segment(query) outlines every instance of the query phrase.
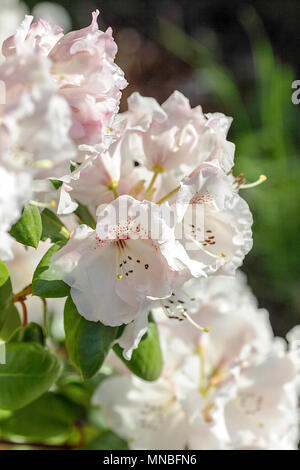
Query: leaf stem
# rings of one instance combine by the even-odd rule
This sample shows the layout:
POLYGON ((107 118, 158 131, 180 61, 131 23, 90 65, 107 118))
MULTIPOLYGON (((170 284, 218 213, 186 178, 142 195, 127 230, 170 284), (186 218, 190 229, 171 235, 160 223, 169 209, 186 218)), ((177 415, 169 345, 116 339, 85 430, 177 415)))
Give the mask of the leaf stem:
POLYGON ((77 424, 75 426, 80 435, 80 438, 78 442, 73 447, 73 449, 78 449, 84 447, 86 443, 86 434, 85 430, 81 425, 77 424))
POLYGON ((48 326, 47 309, 47 302, 45 298, 43 297, 41 297, 41 299, 43 303, 43 317, 44 327, 47 337, 48 335, 48 326))
POLYGON ((17 300, 21 303, 23 314, 23 325, 22 325, 23 327, 27 326, 28 322, 28 316, 27 309, 24 299, 20 298, 17 300))

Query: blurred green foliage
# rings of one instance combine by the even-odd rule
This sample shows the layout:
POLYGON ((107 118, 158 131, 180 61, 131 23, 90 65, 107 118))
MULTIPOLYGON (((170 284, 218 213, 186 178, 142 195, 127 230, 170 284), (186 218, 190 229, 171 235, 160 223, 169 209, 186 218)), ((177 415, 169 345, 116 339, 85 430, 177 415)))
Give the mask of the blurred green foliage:
POLYGON ((235 77, 231 71, 206 48, 197 41, 169 22, 160 17, 160 40, 163 46, 194 68, 199 85, 205 83, 211 92, 212 101, 217 100, 218 108, 234 118, 230 138, 236 145, 235 174, 244 173, 248 181, 256 180, 261 173, 267 175, 268 179, 264 184, 254 189, 243 190, 242 194, 247 200, 254 215, 254 247, 243 268, 247 273, 251 284, 262 305, 270 308, 273 324, 277 333, 283 334, 300 319, 300 213, 300 193, 299 189, 300 175, 299 141, 298 137, 300 108, 291 103, 291 84, 295 79, 292 68, 279 62, 274 55, 259 18, 253 8, 247 7, 239 18, 249 37, 252 51, 254 78, 246 89, 241 90, 239 77, 235 77))

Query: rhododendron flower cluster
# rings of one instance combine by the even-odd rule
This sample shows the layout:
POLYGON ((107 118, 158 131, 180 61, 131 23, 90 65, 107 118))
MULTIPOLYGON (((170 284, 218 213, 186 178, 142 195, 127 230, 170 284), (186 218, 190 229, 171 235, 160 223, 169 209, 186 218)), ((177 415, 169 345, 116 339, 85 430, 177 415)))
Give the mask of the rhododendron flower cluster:
POLYGON ((26 54, 33 55, 41 61, 46 57, 49 63, 49 72, 59 94, 68 103, 72 113, 70 136, 76 143, 104 144, 106 136, 110 134, 110 126, 115 115, 118 111, 119 102, 121 97, 121 91, 127 84, 122 71, 114 62, 117 51, 117 47, 112 37, 112 32, 110 28, 105 32, 100 31, 97 24, 98 10, 93 15, 92 25, 78 31, 71 32, 65 35, 60 27, 51 25, 41 19, 32 24, 32 16, 26 17, 16 34, 4 41, 2 49, 3 54, 9 59, 13 57, 17 60, 26 54))
MULTIPOLYGON (((0 105, 0 149, 1 153, 0 162, 3 167, 17 173, 23 170, 29 174, 25 179, 31 178, 38 179, 48 173, 54 176, 68 166, 69 160, 77 158, 79 154, 78 143, 95 144, 105 147, 112 138, 111 123, 117 113, 122 90, 127 84, 122 72, 114 62, 117 49, 110 28, 104 33, 98 29, 97 21, 98 11, 95 11, 90 27, 64 35, 60 26, 54 26, 41 19, 31 25, 33 17, 27 15, 16 33, 3 42, 2 52, 6 59, 0 66, 0 78, 5 94, 5 103, 0 105)), ((24 203, 30 199, 30 194, 24 191, 24 203)), ((48 190, 49 186, 44 180, 43 191, 48 190)))
MULTIPOLYGON (((5 59, 0 65, 0 78, 5 90, 5 101, 0 108, 0 336, 7 344, 7 364, 0 366, 0 410, 18 411, 40 400, 58 400, 51 388, 54 384, 59 394, 71 378, 61 369, 59 354, 68 358, 79 374, 76 379, 84 388, 85 380, 98 373, 111 349, 122 362, 109 354, 108 364, 120 373, 103 381, 93 397, 108 425, 134 449, 291 449, 296 447, 298 436, 297 400, 299 365, 295 348, 288 349, 284 341, 273 336, 267 313, 259 309, 241 274, 237 270, 252 247, 252 214, 241 192, 266 180, 262 174, 255 183, 247 183, 243 175, 234 176, 235 145, 226 138, 233 119, 221 113, 204 113, 201 106, 192 107, 184 95, 177 90, 161 105, 153 98, 134 93, 128 98, 128 111, 119 114, 120 95, 127 84, 123 71, 115 64, 117 48, 110 29, 99 31, 95 10, 90 26, 65 34, 61 28, 44 20, 26 16, 17 31, 3 42, 2 51, 5 59), (1 366, 5 376, 18 375, 18 357, 22 379, 31 368, 21 362, 28 357, 41 367, 49 362, 49 371, 38 370, 39 383, 33 382, 34 372, 25 378, 24 393, 14 392, 2 381, 1 366), (59 342, 52 331, 47 315, 54 311, 61 324, 59 342), (22 245, 37 249, 35 256, 22 254, 22 245), (30 300, 31 295, 42 300, 39 310, 30 300), (22 288, 17 272, 18 268, 25 284, 22 288), (61 338, 63 316, 65 338, 61 338), (67 297, 63 314, 61 303, 67 297)), ((297 327, 288 335, 291 342, 296 342, 299 334, 297 327)), ((10 433, 18 419, 14 414, 7 425, 10 433)), ((78 431, 78 420, 73 421, 78 431)))
MULTIPOLYGON (((192 110, 185 97, 176 91, 162 108, 152 99, 146 99, 147 106, 140 105, 135 107, 136 122, 132 123, 131 110, 118 118, 118 130, 119 136, 109 149, 103 153, 86 149, 84 162, 71 173, 60 179, 63 184, 60 190, 59 213, 66 214, 76 209, 79 200, 87 205, 97 222, 95 230, 80 226, 66 246, 55 255, 54 263, 63 280, 71 286, 71 295, 81 314, 88 320, 101 321, 106 325, 115 326, 137 321, 140 327, 135 329, 131 345, 127 343, 124 353, 128 359, 145 329, 145 319, 153 301, 164 299, 169 308, 164 310, 171 315, 179 306, 171 300, 172 291, 190 278, 206 277, 212 275, 233 275, 252 246, 251 224, 252 217, 246 202, 241 198, 231 176, 224 171, 223 166, 228 169, 228 148, 233 149, 226 140, 226 116, 205 117, 200 109, 192 110), (164 155, 154 162, 147 160, 146 153, 149 142, 156 142, 149 155, 164 155), (175 103, 181 104, 182 112, 170 115, 163 110, 175 109, 175 103), (204 139, 198 138, 194 116, 198 117, 197 126, 203 128, 204 139), (136 166, 135 155, 139 156, 144 153, 145 159, 136 166), (155 132, 149 124, 154 121, 155 132)), ((136 95, 132 101, 143 102, 142 98, 136 95)))
POLYGON ((202 302, 196 301, 194 319, 210 326, 210 335, 198 331, 189 323, 177 323, 165 322, 161 307, 155 310, 165 359, 163 373, 157 381, 148 383, 129 373, 112 359, 112 363, 121 373, 101 383, 94 396, 94 403, 99 404, 108 424, 131 443, 132 449, 231 449, 235 450, 242 449, 296 449, 299 438, 299 424, 297 412, 297 364, 291 350, 282 338, 274 338, 267 311, 258 308, 242 276, 239 272, 237 277, 220 284, 216 278, 201 280, 185 287, 189 295, 202 296, 202 302), (235 297, 235 290, 242 289, 246 294, 242 300, 235 297), (227 312, 222 311, 223 300, 230 303, 231 309, 227 312))

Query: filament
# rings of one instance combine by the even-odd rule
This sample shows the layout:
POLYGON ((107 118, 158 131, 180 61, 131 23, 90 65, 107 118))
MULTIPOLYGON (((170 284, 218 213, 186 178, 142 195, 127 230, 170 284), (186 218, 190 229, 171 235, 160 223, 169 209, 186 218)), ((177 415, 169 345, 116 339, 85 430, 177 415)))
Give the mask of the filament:
POLYGON ((116 258, 116 277, 119 281, 120 280, 123 278, 122 274, 119 273, 119 269, 121 258, 121 249, 118 245, 118 250, 116 258))
POLYGON ((50 208, 55 208, 56 206, 57 205, 55 200, 52 200, 48 203, 44 203, 33 200, 30 200, 29 203, 37 207, 45 208, 52 207, 50 208))
POLYGON ((129 191, 129 194, 134 197, 136 197, 144 188, 145 184, 145 180, 144 179, 140 179, 129 191))
POLYGON ((192 325, 200 331, 205 332, 209 332, 210 330, 210 328, 208 327, 203 327, 198 324, 188 315, 186 311, 184 311, 183 313, 182 311, 182 316, 186 318, 192 325))
POLYGON ((146 190, 144 195, 146 199, 146 196, 151 199, 153 194, 155 190, 153 187, 158 176, 158 175, 164 171, 162 167, 159 165, 154 165, 152 169, 153 173, 153 175, 149 184, 146 190))
POLYGON ((179 186, 177 187, 162 198, 157 202, 157 204, 161 204, 167 200, 171 197, 178 192, 181 186, 179 186))
POLYGON ((239 189, 246 189, 255 187, 259 185, 267 180, 267 177, 264 175, 260 175, 260 177, 255 182, 246 184, 244 183, 239 186, 239 189))

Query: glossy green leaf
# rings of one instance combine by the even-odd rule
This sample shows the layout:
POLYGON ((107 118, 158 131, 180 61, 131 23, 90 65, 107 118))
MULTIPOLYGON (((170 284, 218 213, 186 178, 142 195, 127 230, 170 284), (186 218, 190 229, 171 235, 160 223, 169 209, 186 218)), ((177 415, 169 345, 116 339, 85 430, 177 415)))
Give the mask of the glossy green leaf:
POLYGON ((21 217, 16 224, 14 224, 10 231, 10 235, 14 237, 17 241, 27 246, 37 247, 41 238, 42 232, 42 225, 41 216, 38 208, 31 204, 27 204, 24 208, 21 217))
POLYGON ((70 399, 71 401, 80 405, 88 407, 90 405, 91 395, 90 391, 88 390, 84 387, 84 383, 78 383, 72 382, 74 383, 68 383, 63 385, 59 387, 59 389, 63 396, 64 396, 70 399))
POLYGON ((66 345, 71 362, 74 364, 85 379, 92 377, 100 368, 111 347, 112 343, 116 338, 118 334, 118 328, 106 326, 99 322, 92 322, 87 320, 79 314, 75 305, 71 297, 69 297, 66 302, 64 313, 64 322, 66 337, 66 345))
POLYGON ((94 218, 91 214, 89 210, 86 206, 82 204, 78 201, 76 201, 78 205, 77 209, 75 210, 75 214, 77 215, 81 223, 83 223, 89 226, 94 229, 96 228, 96 222, 94 218))
POLYGON ((43 345, 45 344, 45 333, 42 327, 38 324, 34 322, 30 322, 26 327, 22 327, 22 326, 17 329, 9 339, 9 342, 35 342, 40 344, 43 345))
POLYGON ((17 435, 26 437, 39 442, 40 440, 58 436, 65 434, 71 431, 74 424, 81 416, 83 411, 82 407, 76 405, 66 398, 59 394, 51 392, 47 392, 38 399, 21 409, 15 411, 8 419, 0 421, 0 431, 7 435, 17 435))
POLYGON ((63 246, 63 243, 57 243, 50 248, 46 253, 42 259, 34 272, 32 285, 33 287, 33 295, 35 295, 46 298, 55 298, 64 297, 68 295, 70 289, 68 285, 61 280, 53 268, 51 264, 51 260, 53 255, 63 246))
POLYGON ((106 431, 100 432, 98 436, 90 441, 84 448, 84 450, 130 450, 127 442, 112 431, 108 430, 104 430, 106 431))
POLYGON ((159 336, 156 323, 150 314, 149 320, 149 324, 147 332, 141 340, 137 349, 134 350, 130 362, 123 357, 123 350, 118 344, 114 345, 113 349, 129 370, 142 379, 148 381, 153 381, 159 378, 163 365, 163 359, 159 340, 159 336))
POLYGON ((66 242, 69 240, 70 236, 69 232, 65 226, 61 221, 57 215, 50 210, 46 208, 41 214, 42 222, 42 233, 41 240, 45 240, 49 238, 53 243, 62 242, 66 242))
POLYGON ((57 358, 39 344, 35 343, 15 343, 6 343, 6 364, 0 364, 0 409, 8 409, 15 410, 25 406, 36 399, 47 391, 57 379, 61 371, 61 366, 57 358))
POLYGON ((2 329, 7 319, 8 315, 8 309, 10 308, 12 299, 12 287, 9 272, 5 264, 0 261, 0 330, 2 329))
POLYGON ((15 330, 21 326, 21 322, 20 317, 18 310, 15 306, 16 305, 11 304, 8 308, 6 312, 6 319, 3 324, 2 328, 0 330, 0 339, 7 341, 11 336, 15 330))

